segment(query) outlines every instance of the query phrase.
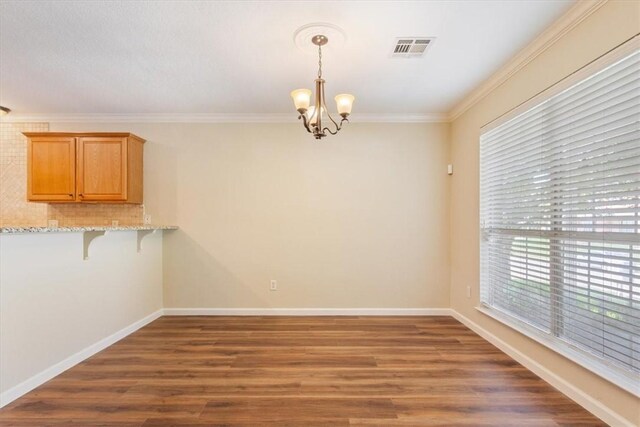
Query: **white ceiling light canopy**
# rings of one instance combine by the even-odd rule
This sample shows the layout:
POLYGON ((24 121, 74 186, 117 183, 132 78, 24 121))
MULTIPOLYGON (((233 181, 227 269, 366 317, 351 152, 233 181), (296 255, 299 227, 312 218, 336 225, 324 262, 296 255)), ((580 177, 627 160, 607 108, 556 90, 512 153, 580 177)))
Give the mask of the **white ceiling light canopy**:
POLYGON ((347 36, 345 31, 338 26, 330 23, 321 22, 317 22, 304 25, 298 28, 294 33, 293 37, 295 45, 304 52, 311 55, 316 55, 318 50, 316 45, 313 42, 313 38, 317 35, 323 35, 329 40, 331 40, 331 50, 340 49, 344 47, 347 41, 347 36))

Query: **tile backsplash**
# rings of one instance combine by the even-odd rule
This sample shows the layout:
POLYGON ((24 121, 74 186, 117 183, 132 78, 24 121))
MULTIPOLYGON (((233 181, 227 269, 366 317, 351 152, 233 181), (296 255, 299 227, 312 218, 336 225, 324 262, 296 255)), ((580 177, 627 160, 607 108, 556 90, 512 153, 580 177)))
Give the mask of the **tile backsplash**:
POLYGON ((142 205, 125 205, 103 204, 48 204, 48 219, 58 220, 58 226, 89 225, 112 225, 112 221, 117 220, 119 225, 139 225, 143 223, 143 209, 142 205))
POLYGON ((28 202, 26 198, 26 175, 27 139, 21 132, 45 132, 49 130, 49 123, 0 123, 0 226, 46 226, 50 219, 57 220, 59 226, 83 225, 111 225, 114 220, 121 225, 138 225, 143 223, 144 209, 142 205, 115 204, 52 204, 28 202))
POLYGON ((20 123, 10 124, 0 123, 0 226, 14 225, 27 226, 25 225, 43 226, 47 225, 47 205, 43 203, 31 203, 26 200, 26 137, 20 132, 29 131, 48 131, 48 123, 20 123))

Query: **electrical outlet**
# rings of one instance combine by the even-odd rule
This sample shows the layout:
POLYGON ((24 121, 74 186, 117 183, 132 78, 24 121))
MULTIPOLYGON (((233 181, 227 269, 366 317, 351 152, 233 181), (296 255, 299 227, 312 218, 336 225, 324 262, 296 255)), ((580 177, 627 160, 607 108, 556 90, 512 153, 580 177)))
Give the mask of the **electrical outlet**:
POLYGON ((467 286, 467 298, 471 298, 471 287, 469 286, 467 286))
POLYGON ((55 220, 51 219, 49 220, 48 221, 48 227, 51 228, 58 228, 58 220, 55 220))
POLYGON ((272 291, 276 291, 277 289, 277 280, 271 280, 270 283, 270 290, 272 291))
POLYGON ((147 214, 145 214, 144 217, 144 224, 151 224, 151 215, 147 214))
POLYGON ((110 224, 114 227, 120 226, 119 225, 119 221, 117 220, 112 220, 112 224, 110 224))

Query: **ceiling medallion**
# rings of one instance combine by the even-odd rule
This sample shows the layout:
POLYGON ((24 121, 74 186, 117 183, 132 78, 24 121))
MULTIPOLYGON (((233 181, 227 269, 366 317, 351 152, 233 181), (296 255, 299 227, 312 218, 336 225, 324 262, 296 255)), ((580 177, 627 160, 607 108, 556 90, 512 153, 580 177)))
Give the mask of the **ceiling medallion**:
POLYGON ((340 94, 335 97, 338 113, 342 118, 338 124, 329 113, 325 103, 325 94, 324 87, 325 81, 322 77, 322 47, 328 43, 328 37, 322 34, 318 34, 312 37, 311 42, 318 47, 318 62, 319 66, 317 78, 315 80, 315 104, 311 106, 311 99, 312 91, 308 89, 298 89, 291 92, 295 107, 299 114, 298 119, 301 119, 306 130, 314 135, 315 139, 320 139, 327 136, 327 132, 333 135, 337 134, 341 129, 344 122, 348 122, 347 118, 351 112, 354 99, 354 96, 350 94, 340 94), (328 119, 328 126, 324 126, 323 120, 328 119))

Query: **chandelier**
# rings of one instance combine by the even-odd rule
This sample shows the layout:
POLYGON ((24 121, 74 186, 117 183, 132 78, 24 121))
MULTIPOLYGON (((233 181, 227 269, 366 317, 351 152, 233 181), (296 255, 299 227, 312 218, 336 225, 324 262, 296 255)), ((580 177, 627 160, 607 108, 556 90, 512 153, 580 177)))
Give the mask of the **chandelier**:
POLYGON ((341 129, 344 122, 348 122, 347 118, 351 112, 354 99, 354 96, 350 94, 340 94, 335 97, 338 113, 342 118, 338 124, 329 113, 325 103, 325 96, 324 87, 325 81, 322 77, 322 47, 328 43, 328 38, 323 35, 315 35, 311 40, 314 45, 318 46, 318 74, 315 80, 315 104, 311 106, 311 98, 312 92, 308 89, 298 89, 291 92, 295 107, 299 114, 298 119, 301 119, 306 130, 314 135, 315 139, 320 139, 327 136, 327 132, 333 135, 337 134, 341 129), (324 120, 328 118, 329 121, 326 127, 324 120))

